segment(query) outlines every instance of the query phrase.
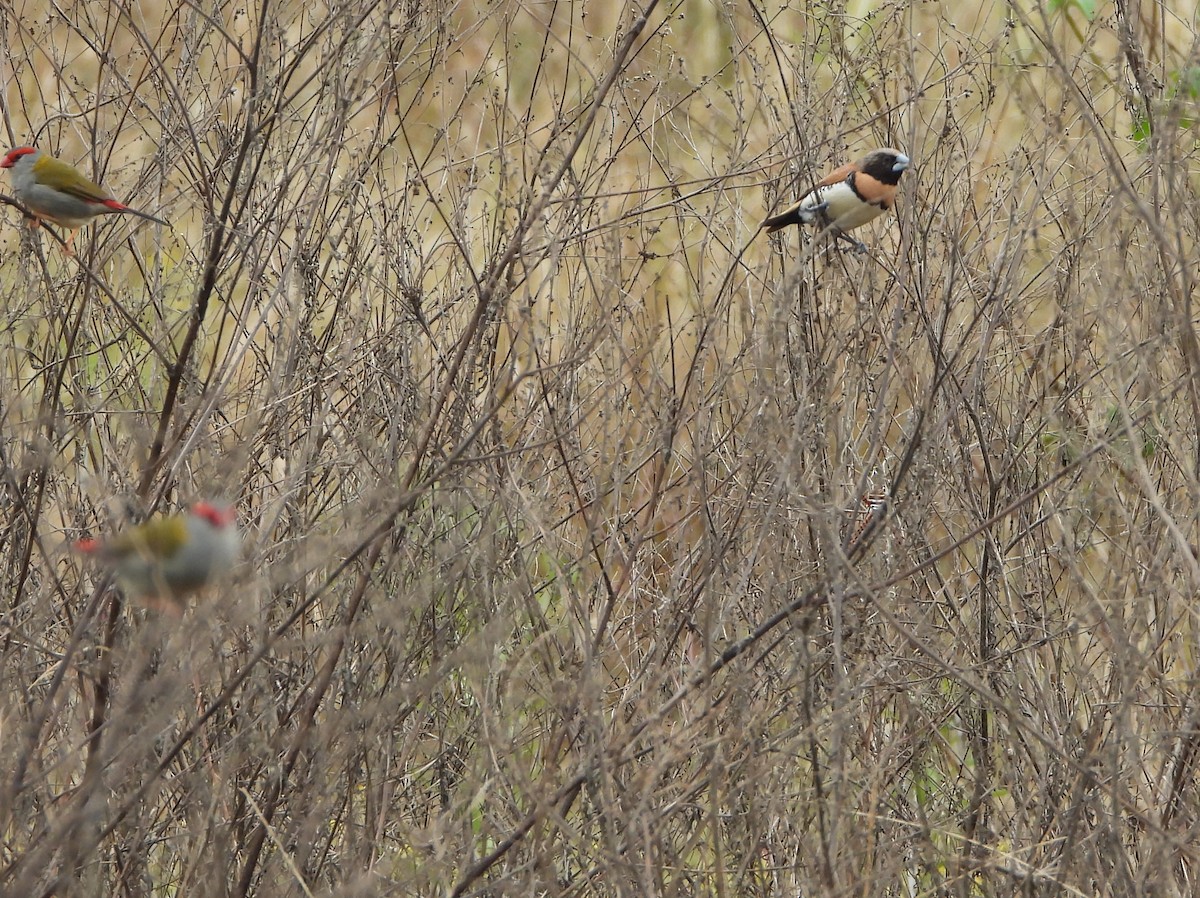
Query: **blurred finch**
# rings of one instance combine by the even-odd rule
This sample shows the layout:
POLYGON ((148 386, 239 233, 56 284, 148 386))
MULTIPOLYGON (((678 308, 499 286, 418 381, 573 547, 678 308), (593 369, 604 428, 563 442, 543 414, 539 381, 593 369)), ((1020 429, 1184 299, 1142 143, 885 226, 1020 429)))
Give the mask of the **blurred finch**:
POLYGON ((182 612, 182 600, 189 594, 201 589, 230 569, 238 556, 241 540, 235 522, 235 508, 199 501, 185 514, 154 518, 143 524, 103 540, 85 539, 74 543, 75 550, 91 556, 103 565, 112 569, 121 588, 129 597, 177 614, 182 612))
MULTIPOLYGON (((792 224, 817 224, 828 229, 835 238, 844 238, 847 232, 871 221, 893 206, 900 176, 910 165, 910 159, 904 154, 888 147, 872 151, 857 162, 841 166, 826 176, 789 208, 766 219, 762 226, 769 234, 792 224)), ((851 240, 861 249, 866 249, 860 242, 851 240)))
POLYGON ((27 146, 10 150, 0 163, 0 168, 11 169, 14 196, 34 215, 32 226, 36 228, 44 219, 70 230, 67 242, 67 253, 73 254, 72 244, 75 230, 99 214, 129 213, 163 225, 168 224, 159 218, 124 205, 73 167, 32 147, 27 146))

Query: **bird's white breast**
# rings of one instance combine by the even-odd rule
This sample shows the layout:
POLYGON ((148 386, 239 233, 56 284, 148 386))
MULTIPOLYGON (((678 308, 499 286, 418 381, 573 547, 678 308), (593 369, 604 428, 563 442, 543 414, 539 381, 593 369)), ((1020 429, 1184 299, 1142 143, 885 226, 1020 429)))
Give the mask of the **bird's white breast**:
POLYGON ((838 230, 845 232, 858 227, 881 215, 884 211, 881 207, 869 204, 856 194, 848 183, 843 181, 818 188, 806 197, 801 204, 801 210, 812 210, 811 218, 805 217, 810 220, 817 219, 822 220, 838 230), (825 208, 818 213, 817 208, 823 204, 825 208))

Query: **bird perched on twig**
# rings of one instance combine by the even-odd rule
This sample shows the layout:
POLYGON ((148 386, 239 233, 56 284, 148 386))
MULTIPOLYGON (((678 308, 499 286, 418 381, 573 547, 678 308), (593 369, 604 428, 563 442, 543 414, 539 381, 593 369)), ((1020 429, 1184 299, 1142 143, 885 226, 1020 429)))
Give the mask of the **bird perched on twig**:
POLYGON ((33 147, 26 146, 10 150, 0 163, 0 168, 11 169, 14 195, 34 215, 30 226, 37 227, 43 219, 68 228, 67 253, 72 256, 74 231, 98 215, 105 214, 128 213, 165 226, 168 222, 120 203, 99 185, 87 178, 72 166, 33 147))
POLYGON ((802 195, 794 205, 764 221, 762 228, 771 233, 793 224, 817 224, 828 229, 835 238, 848 240, 865 252, 864 244, 846 236, 847 232, 871 221, 892 207, 901 175, 910 167, 910 158, 896 149, 882 148, 874 150, 856 162, 840 166, 802 195))
POLYGON ((241 539, 235 523, 236 513, 234 507, 203 501, 196 503, 184 514, 155 518, 107 539, 83 539, 74 543, 75 550, 95 558, 103 565, 112 569, 121 588, 129 597, 178 616, 183 611, 183 599, 206 586, 231 568, 240 550, 241 539))

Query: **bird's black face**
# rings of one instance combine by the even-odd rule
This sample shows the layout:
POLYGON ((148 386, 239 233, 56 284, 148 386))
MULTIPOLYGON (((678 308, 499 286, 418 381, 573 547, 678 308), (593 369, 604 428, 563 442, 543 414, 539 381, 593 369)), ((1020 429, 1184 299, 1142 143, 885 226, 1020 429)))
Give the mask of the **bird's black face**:
POLYGON ((906 155, 890 149, 873 151, 863 160, 860 166, 862 171, 866 174, 885 184, 896 185, 904 171, 909 167, 910 161, 906 155))

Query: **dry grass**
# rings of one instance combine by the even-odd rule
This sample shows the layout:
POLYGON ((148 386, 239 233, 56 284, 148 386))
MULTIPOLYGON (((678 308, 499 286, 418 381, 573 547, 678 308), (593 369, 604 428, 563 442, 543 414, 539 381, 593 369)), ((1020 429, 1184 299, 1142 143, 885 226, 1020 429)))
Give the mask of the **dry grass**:
POLYGON ((1185 5, 966 6, 815 2, 805 10, 738 4, 371 3, 149 6, 80 0, 4 10, 8 143, 35 142, 97 174, 118 197, 171 220, 171 229, 111 218, 84 231, 73 261, 9 212, 0 259, 0 472, 4 608, 0 631, 0 894, 18 896, 179 895, 922 896, 1195 894, 1200 706, 1195 699, 1200 383, 1192 298, 1200 201, 1193 186, 1196 46, 1185 5), (68 539, 201 496, 237 496, 248 562, 179 624, 126 603, 65 550, 68 539), (863 230, 869 255, 833 253, 794 232, 767 239, 756 226, 835 159, 881 143, 905 147, 915 159, 897 214, 863 230))

